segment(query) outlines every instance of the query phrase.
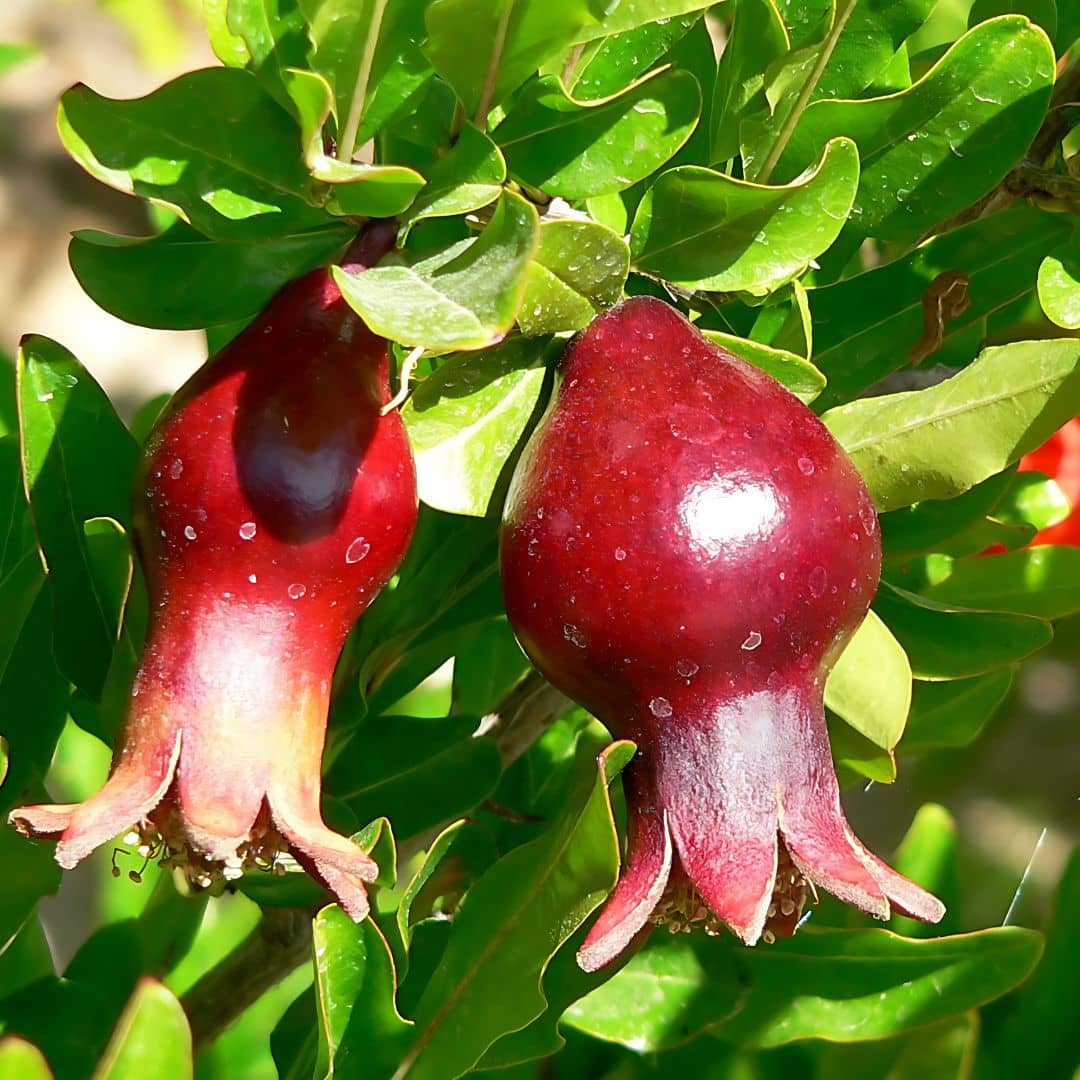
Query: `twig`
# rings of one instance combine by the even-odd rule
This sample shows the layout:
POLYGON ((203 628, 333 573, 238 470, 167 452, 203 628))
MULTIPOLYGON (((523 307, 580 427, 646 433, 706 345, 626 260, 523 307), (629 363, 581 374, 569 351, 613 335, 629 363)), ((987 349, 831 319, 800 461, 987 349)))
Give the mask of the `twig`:
POLYGON ((819 51, 814 67, 803 86, 798 98, 789 113, 762 167, 753 178, 755 183, 767 184, 803 113, 822 76, 845 25, 854 9, 856 0, 846 0, 844 6, 837 10, 833 24, 819 51))
POLYGON ((312 938, 312 912, 305 909, 267 908, 251 934, 219 964, 208 972, 182 997, 181 1002, 189 1020, 196 1052, 213 1042, 238 1017, 264 994, 309 958, 312 938))
POLYGON ((491 108, 510 17, 514 4, 514 0, 505 0, 497 26, 484 84, 474 116, 474 125, 482 130, 487 130, 487 116, 491 108))
POLYGON ((347 162, 352 160, 361 119, 366 100, 369 81, 383 17, 388 0, 374 0, 371 20, 345 125, 338 142, 336 154, 338 160, 347 162))
POLYGON ((573 705, 572 701, 548 683, 537 672, 531 672, 510 691, 494 712, 485 718, 484 733, 495 740, 505 769, 533 745, 556 719, 565 714, 573 705))

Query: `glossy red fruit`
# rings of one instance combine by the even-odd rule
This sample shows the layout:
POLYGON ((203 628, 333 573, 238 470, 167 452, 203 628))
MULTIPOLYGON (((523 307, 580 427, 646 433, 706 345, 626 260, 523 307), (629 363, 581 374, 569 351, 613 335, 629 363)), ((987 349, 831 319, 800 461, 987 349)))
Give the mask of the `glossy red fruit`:
MULTIPOLYGON (((201 886, 240 875, 247 866, 270 866, 286 850, 336 895, 350 915, 361 920, 369 909, 363 883, 375 879, 377 867, 360 849, 325 826, 320 813, 321 761, 332 676, 346 633, 400 564, 415 525, 417 502, 413 462, 399 414, 380 412, 389 397, 387 343, 371 332, 345 302, 326 270, 317 270, 281 289, 258 318, 193 377, 170 402, 148 440, 134 492, 135 535, 151 601, 148 636, 109 780, 102 790, 80 805, 24 807, 10 818, 24 834, 58 839, 56 859, 68 869, 117 834, 132 828, 201 886)), ((376 261, 393 245, 395 230, 389 222, 372 222, 360 236, 343 264, 356 271, 376 261)))
POLYGON ((631 298, 592 323, 564 353, 557 399, 523 455, 508 498, 500 555, 507 612, 524 649, 547 678, 640 748, 623 777, 630 814, 627 858, 618 884, 578 956, 590 971, 610 962, 647 923, 726 925, 748 944, 793 932, 808 890, 815 884, 884 919, 894 910, 935 922, 945 911, 940 902, 878 860, 855 838, 842 813, 821 702, 827 672, 866 612, 879 578, 880 548, 877 518, 862 479, 822 423, 780 384, 707 341, 680 314, 656 299, 631 298))

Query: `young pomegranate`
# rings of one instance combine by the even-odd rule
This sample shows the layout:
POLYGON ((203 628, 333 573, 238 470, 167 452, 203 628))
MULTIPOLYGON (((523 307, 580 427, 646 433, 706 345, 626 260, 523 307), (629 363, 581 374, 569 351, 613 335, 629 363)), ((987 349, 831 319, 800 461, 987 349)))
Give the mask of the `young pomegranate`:
MULTIPOLYGON (((324 825, 320 811, 321 761, 333 669, 347 632, 399 565, 415 526, 417 500, 412 456, 398 412, 379 413, 389 396, 387 346, 350 310, 326 270, 317 270, 283 288, 256 320, 195 375, 170 402, 147 442, 135 488, 135 537, 151 600, 148 636, 109 781, 84 804, 31 806, 14 811, 10 820, 26 835, 58 839, 56 860, 67 869, 119 833, 134 828, 147 852, 161 853, 199 885, 239 876, 249 866, 269 867, 287 849, 359 921, 369 910, 364 885, 377 874, 370 857, 324 825)), ((390 222, 370 222, 342 264, 356 271, 377 261, 393 245, 395 230, 390 222)))
POLYGON ((594 970, 613 960, 648 921, 680 928, 699 923, 712 932, 724 923, 747 944, 793 933, 808 891, 816 884, 882 919, 892 910, 933 922, 944 914, 940 902, 878 860, 854 837, 841 809, 824 718, 823 689, 827 672, 866 612, 879 578, 879 526, 866 488, 842 450, 812 412, 772 379, 707 341, 680 314, 658 300, 639 296, 596 319, 564 353, 557 399, 524 453, 509 494, 502 538, 502 575, 508 615, 526 652, 547 678, 640 748, 623 777, 629 810, 628 853, 620 880, 577 957, 584 970, 594 970))

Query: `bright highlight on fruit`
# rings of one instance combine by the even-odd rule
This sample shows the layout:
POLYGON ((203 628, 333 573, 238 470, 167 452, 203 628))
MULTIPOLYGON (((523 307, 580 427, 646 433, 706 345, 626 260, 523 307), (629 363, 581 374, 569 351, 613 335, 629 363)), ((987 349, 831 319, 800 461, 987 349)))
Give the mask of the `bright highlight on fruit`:
MULTIPOLYGON (((324 825, 320 809, 322 754, 334 667, 348 630, 399 566, 416 523, 417 499, 412 458, 399 414, 380 412, 389 399, 387 346, 348 307, 326 270, 317 270, 281 289, 257 319, 194 376, 169 403, 148 440, 135 490, 136 543, 151 599, 148 637, 106 787, 82 804, 23 807, 10 819, 24 834, 58 840, 55 858, 68 869, 118 834, 133 829, 141 850, 182 868, 198 887, 240 876, 248 867, 274 868, 286 851, 335 895, 349 915, 360 921, 369 909, 364 883, 374 880, 378 868, 362 850, 324 825)), ((370 222, 342 263, 355 272, 375 263, 395 242, 390 222, 370 222)))
POLYGON ((884 920, 893 910, 927 921, 941 920, 944 905, 871 854, 854 836, 842 812, 825 723, 823 693, 826 675, 869 608, 880 574, 880 537, 872 501, 856 470, 820 420, 777 382, 704 339, 681 315, 659 300, 639 296, 594 321, 564 353, 557 399, 524 452, 506 505, 501 560, 507 612, 524 649, 548 679, 640 749, 623 776, 629 810, 628 851, 620 880, 579 953, 580 966, 591 972, 612 961, 651 920, 674 928, 727 926, 747 944, 793 934, 809 892, 820 887, 884 920))

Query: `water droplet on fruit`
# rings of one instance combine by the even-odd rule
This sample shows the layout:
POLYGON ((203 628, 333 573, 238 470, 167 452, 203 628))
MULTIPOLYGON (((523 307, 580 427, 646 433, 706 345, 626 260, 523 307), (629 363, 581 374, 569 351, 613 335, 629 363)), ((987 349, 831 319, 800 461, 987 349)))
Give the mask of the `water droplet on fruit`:
POLYGON ((306 586, 300 583, 289 584, 287 591, 289 597, 294 600, 297 600, 303 597, 306 593, 306 586))
POLYGON ((587 644, 587 640, 583 632, 577 627, 571 624, 564 624, 563 629, 564 638, 578 648, 584 649, 587 644))
POLYGON ((806 457, 800 457, 797 462, 800 472, 806 476, 810 476, 814 474, 815 470, 815 466, 812 460, 806 457))
POLYGON ((649 703, 649 710, 656 718, 667 718, 672 715, 673 709, 670 703, 666 698, 660 697, 655 697, 649 703))
POLYGON ((248 521, 241 524, 239 528, 239 534, 242 540, 250 540, 256 535, 257 529, 256 522, 248 521))
POLYGON ((743 642, 741 648, 746 651, 753 651, 761 645, 762 641, 762 637, 760 633, 756 631, 751 631, 743 642))
POLYGON ((627 553, 624 549, 620 547, 616 547, 614 553, 614 557, 616 561, 623 561, 627 558, 627 553))
POLYGON ((352 541, 347 550, 345 556, 345 560, 347 564, 354 564, 366 557, 370 550, 370 544, 362 537, 357 537, 352 541))
POLYGON ((169 472, 172 479, 180 479, 184 468, 183 461, 178 458, 173 460, 170 465, 169 472))
POLYGON ((693 676, 700 670, 698 664, 689 660, 679 660, 676 665, 676 671, 681 677, 689 679, 693 676))
POLYGON ((253 573, 248 576, 248 581, 253 584, 257 583, 257 575, 253 573))
POLYGON ((197 533, 194 527, 188 524, 183 531, 185 536, 188 540, 193 541, 197 538, 197 533))
POLYGON ((824 593, 828 585, 828 576, 825 567, 819 565, 812 570, 810 574, 808 583, 811 594, 816 598, 820 598, 824 593))

